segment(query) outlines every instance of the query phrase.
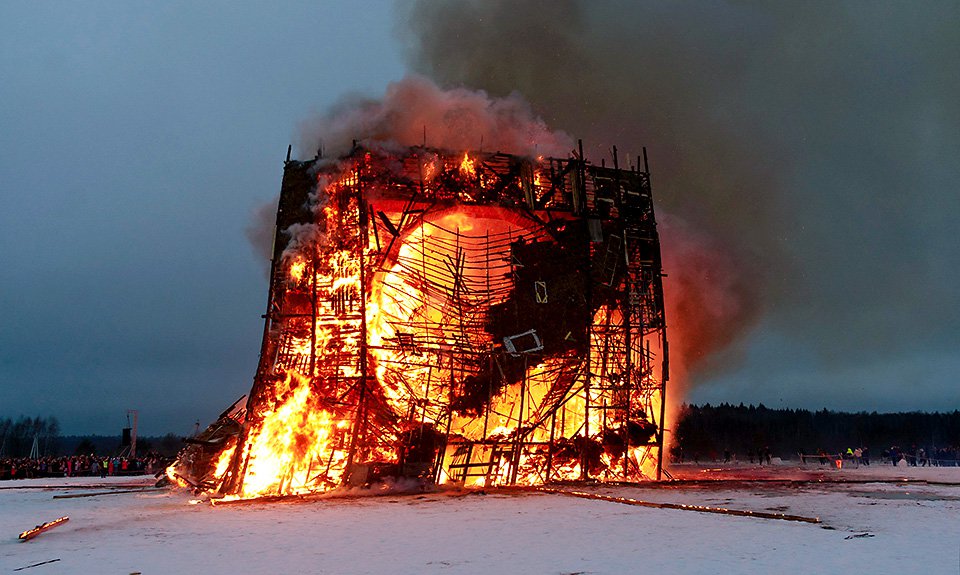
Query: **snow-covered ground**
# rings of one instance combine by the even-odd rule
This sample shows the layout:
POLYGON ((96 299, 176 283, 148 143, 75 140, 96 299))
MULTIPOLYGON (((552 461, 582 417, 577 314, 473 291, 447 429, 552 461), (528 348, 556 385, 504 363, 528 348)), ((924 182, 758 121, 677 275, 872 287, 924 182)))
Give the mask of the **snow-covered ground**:
POLYGON ((90 493, 150 484, 149 479, 32 480, 0 483, 0 573, 59 558, 24 571, 30 575, 61 573, 155 574, 234 573, 506 573, 510 574, 637 573, 870 573, 960 573, 960 468, 895 468, 888 465, 838 471, 829 468, 777 466, 762 469, 751 466, 705 467, 675 466, 675 477, 698 480, 650 487, 595 487, 591 491, 647 501, 691 504, 819 517, 822 525, 642 507, 549 494, 489 491, 485 494, 452 492, 263 504, 223 505, 193 504, 190 492, 165 490, 53 500, 54 495, 90 493), (29 542, 17 541, 21 531, 66 514, 71 520, 29 542), (719 478, 748 481, 712 481, 719 478))

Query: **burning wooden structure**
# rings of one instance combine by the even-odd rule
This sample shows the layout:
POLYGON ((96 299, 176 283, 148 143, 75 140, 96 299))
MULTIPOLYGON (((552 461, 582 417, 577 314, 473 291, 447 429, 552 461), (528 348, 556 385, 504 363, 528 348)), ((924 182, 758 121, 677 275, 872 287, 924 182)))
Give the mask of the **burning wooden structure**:
POLYGON ((425 482, 476 485, 534 484, 583 479, 617 480, 660 479, 662 461, 664 404, 668 367, 659 242, 645 155, 629 168, 620 167, 615 148, 612 167, 592 165, 580 151, 567 158, 529 158, 489 152, 456 152, 427 148, 356 147, 346 157, 286 162, 280 195, 259 369, 245 406, 233 405, 181 458, 175 475, 199 488, 238 498, 322 491, 394 477, 413 477, 425 482))

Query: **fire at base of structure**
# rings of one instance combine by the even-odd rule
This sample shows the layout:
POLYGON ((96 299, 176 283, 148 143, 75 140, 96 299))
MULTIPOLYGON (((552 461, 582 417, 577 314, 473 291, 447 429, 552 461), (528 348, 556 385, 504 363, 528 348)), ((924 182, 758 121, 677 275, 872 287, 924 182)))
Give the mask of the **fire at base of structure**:
POLYGON ((356 147, 346 158, 286 162, 279 203, 268 302, 259 367, 247 402, 239 401, 182 453, 171 474, 201 489, 241 498, 322 491, 394 477, 414 477, 426 482, 474 485, 533 484, 582 479, 617 480, 660 479, 663 444, 664 395, 668 374, 660 253, 648 172, 634 168, 595 166, 576 154, 566 159, 525 158, 497 153, 457 153, 420 147, 394 151, 356 147))

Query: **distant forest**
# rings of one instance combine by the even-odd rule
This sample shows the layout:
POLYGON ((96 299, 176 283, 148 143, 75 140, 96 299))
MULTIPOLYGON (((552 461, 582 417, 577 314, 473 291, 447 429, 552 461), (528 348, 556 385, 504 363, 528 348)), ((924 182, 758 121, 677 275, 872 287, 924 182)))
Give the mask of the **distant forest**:
POLYGON ((721 458, 727 450, 740 459, 745 459, 749 453, 768 448, 773 455, 786 459, 796 459, 799 453, 815 454, 821 449, 828 453, 838 453, 849 448, 868 447, 874 458, 892 447, 912 451, 921 447, 931 454, 944 447, 955 449, 960 445, 960 411, 941 413, 910 412, 900 413, 813 411, 802 409, 770 409, 761 404, 757 406, 732 405, 724 403, 717 405, 682 405, 675 429, 672 455, 676 461, 681 455, 685 460, 721 458))
MULTIPOLYGON (((111 436, 89 435, 61 435, 59 421, 54 417, 21 417, 16 420, 9 418, 0 418, 0 458, 9 458, 30 457, 36 445, 36 453, 39 457, 70 455, 88 455, 111 456, 120 454, 127 448, 123 444, 121 435, 111 436)), ((140 436, 137 440, 137 454, 141 455, 153 451, 167 457, 175 456, 183 445, 182 437, 172 434, 155 437, 140 436)))
MULTIPOLYGON (((739 459, 746 459, 749 453, 769 449, 772 455, 786 459, 796 459, 800 453, 812 455, 822 450, 828 453, 839 453, 847 448, 868 447, 873 457, 879 457, 883 451, 895 446, 911 453, 921 447, 931 454, 942 448, 960 449, 960 411, 941 413, 908 412, 904 413, 853 413, 824 410, 812 411, 801 409, 770 409, 762 405, 724 405, 683 405, 673 432, 672 458, 708 460, 722 458, 726 450, 739 459)), ((72 435, 62 436, 57 418, 21 417, 17 420, 0 417, 0 457, 29 457, 35 443, 40 456, 78 455, 84 454, 115 455, 124 451, 121 436, 72 435)), ((138 437, 138 454, 155 451, 165 456, 174 456, 183 445, 182 436, 168 434, 161 437, 138 437)))

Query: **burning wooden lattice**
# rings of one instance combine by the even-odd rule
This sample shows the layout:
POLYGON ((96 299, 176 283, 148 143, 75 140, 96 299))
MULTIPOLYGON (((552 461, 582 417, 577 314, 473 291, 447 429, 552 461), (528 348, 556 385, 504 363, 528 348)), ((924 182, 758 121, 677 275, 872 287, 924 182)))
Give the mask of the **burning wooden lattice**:
POLYGON ((659 478, 663 444, 663 400, 668 373, 659 244, 647 172, 594 166, 580 159, 533 159, 506 155, 413 148, 401 153, 359 148, 345 158, 287 163, 281 193, 261 359, 243 417, 227 417, 183 453, 170 473, 197 488, 239 498, 322 491, 400 476, 430 483, 461 482, 468 485, 540 484, 558 480, 659 478))

